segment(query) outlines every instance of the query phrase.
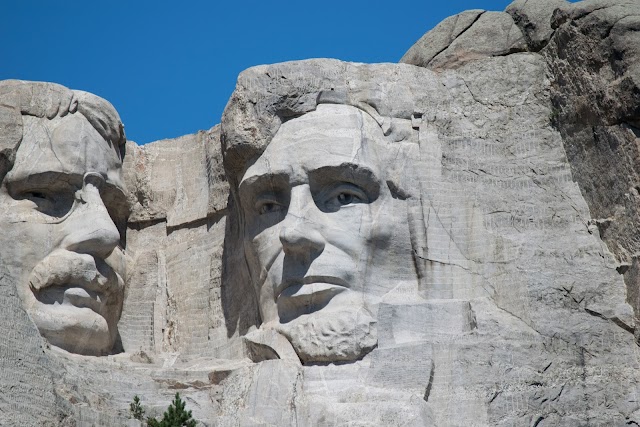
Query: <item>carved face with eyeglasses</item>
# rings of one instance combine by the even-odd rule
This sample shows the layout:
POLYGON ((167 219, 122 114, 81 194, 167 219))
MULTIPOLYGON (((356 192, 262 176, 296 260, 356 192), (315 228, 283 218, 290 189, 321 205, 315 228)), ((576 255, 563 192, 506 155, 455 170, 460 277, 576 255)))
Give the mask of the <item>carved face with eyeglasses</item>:
POLYGON ((122 276, 124 271, 123 237, 127 208, 121 175, 122 160, 119 145, 107 141, 80 112, 51 119, 22 115, 23 137, 12 168, 3 179, 0 191, 1 244, 7 266, 18 280, 18 293, 26 310, 43 336, 53 345, 74 353, 100 355, 112 353, 117 336, 117 325, 122 309, 124 285, 122 276))
POLYGON ((286 335, 303 361, 314 362, 358 359, 376 345, 375 322, 376 303, 395 285, 389 261, 394 259, 392 251, 386 252, 393 243, 395 223, 404 216, 397 209, 406 209, 393 199, 385 178, 385 169, 389 151, 381 128, 371 116, 352 106, 323 104, 314 111, 284 123, 259 158, 247 168, 240 180, 238 190, 244 221, 244 249, 252 280, 257 290, 263 327, 274 327, 286 335))

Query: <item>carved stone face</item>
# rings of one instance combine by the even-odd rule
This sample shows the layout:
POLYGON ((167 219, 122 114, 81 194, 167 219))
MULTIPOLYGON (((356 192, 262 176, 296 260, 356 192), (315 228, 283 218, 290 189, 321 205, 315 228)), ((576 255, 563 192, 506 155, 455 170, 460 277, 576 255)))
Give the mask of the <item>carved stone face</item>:
POLYGON ((110 146, 80 113, 48 120, 23 115, 24 136, 17 152, 14 166, 6 176, 0 189, 0 242, 4 262, 17 281, 19 298, 41 333, 51 344, 71 352, 94 355, 105 354, 112 350, 117 336, 117 323, 122 309, 124 257, 119 245, 121 236, 116 223, 121 225, 126 208, 121 177, 121 162, 117 147, 110 146))
POLYGON ((384 135, 373 118, 354 107, 338 105, 319 105, 317 110, 283 124, 260 158, 246 170, 239 185, 239 193, 245 220, 245 253, 254 283, 257 287, 263 323, 280 329, 290 340, 301 357, 309 361, 353 360, 376 345, 375 322, 371 309, 391 285, 383 276, 374 274, 375 252, 388 247, 391 233, 392 198, 383 175, 380 153, 384 151, 384 135))

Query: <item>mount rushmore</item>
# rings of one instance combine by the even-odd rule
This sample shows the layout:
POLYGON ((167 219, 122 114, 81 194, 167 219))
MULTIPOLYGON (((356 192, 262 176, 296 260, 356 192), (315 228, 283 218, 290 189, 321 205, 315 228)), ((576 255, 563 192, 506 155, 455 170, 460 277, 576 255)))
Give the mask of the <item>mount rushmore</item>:
POLYGON ((142 426, 128 411, 134 396, 139 396, 149 416, 158 416, 178 390, 201 425, 216 426, 415 426, 585 426, 640 425, 639 331, 636 326, 640 305, 640 9, 635 0, 516 0, 503 12, 470 10, 446 19, 416 42, 397 64, 366 64, 317 59, 253 67, 241 73, 219 124, 206 131, 140 146, 128 140, 116 108, 100 97, 52 83, 0 80, 0 398, 0 425, 101 426, 142 426))

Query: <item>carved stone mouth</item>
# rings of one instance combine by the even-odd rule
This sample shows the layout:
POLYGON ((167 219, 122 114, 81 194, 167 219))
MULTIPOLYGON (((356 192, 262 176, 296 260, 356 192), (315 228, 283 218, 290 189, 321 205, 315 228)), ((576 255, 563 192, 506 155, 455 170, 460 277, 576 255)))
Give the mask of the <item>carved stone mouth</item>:
POLYGON ((308 276, 303 278, 292 278, 285 281, 278 287, 277 298, 283 297, 292 298, 312 295, 316 293, 325 293, 330 292, 334 294, 340 293, 349 287, 346 281, 337 277, 327 276, 308 276))
POLYGON ((90 290, 83 286, 76 284, 67 284, 47 287, 39 291, 36 298, 41 302, 45 304, 64 306, 72 306, 78 308, 87 308, 101 315, 103 307, 103 298, 98 292, 90 290))
POLYGON ((335 294, 342 292, 347 289, 343 286, 325 283, 312 283, 308 284, 293 285, 286 288, 280 295, 280 297, 295 298, 301 298, 310 297, 314 295, 335 294))
POLYGON ((39 263, 33 270, 29 278, 29 283, 36 299, 43 304, 70 309, 89 309, 104 317, 106 313, 109 298, 123 286, 122 278, 103 260, 90 255, 61 250, 52 253, 39 263))
POLYGON ((284 288, 277 298, 278 311, 280 312, 280 320, 286 322, 300 315, 313 313, 323 308, 337 295, 348 290, 345 282, 337 278, 315 277, 310 277, 298 282, 292 281, 290 285, 284 288))
POLYGON ((59 251, 50 255, 36 266, 29 277, 29 283, 35 294, 50 287, 81 288, 90 294, 98 293, 107 295, 117 291, 123 279, 103 260, 90 255, 64 251, 59 251))

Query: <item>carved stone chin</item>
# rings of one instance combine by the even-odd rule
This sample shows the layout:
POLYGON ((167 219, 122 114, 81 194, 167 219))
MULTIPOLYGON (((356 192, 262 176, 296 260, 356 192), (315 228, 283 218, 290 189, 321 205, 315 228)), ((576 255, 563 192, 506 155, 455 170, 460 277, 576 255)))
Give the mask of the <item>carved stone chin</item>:
POLYGON ((280 325, 276 328, 284 334, 290 341, 298 356, 303 363, 321 362, 346 362, 358 360, 374 349, 377 343, 376 319, 364 310, 355 309, 351 310, 344 309, 337 312, 318 312, 300 317, 288 323, 280 325))

